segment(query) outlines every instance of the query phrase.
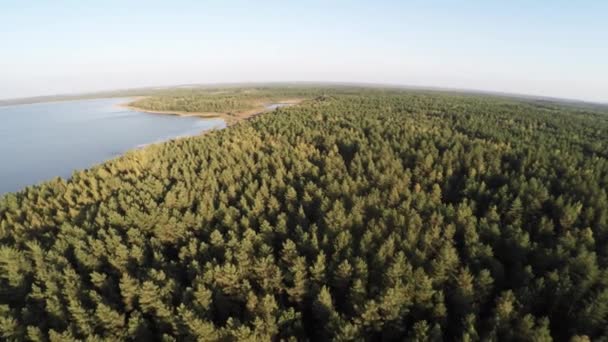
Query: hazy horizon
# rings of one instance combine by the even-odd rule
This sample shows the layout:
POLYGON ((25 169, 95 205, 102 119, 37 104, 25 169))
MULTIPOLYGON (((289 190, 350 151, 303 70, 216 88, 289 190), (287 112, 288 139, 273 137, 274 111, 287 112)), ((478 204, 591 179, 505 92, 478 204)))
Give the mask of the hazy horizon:
POLYGON ((520 98, 543 99, 570 102, 576 102, 606 106, 608 102, 581 99, 573 98, 500 91, 478 89, 456 88, 432 86, 422 86, 405 84, 387 83, 348 82, 330 81, 288 81, 266 82, 263 81, 259 82, 228 82, 206 83, 176 84, 153 85, 129 88, 119 88, 99 89, 88 91, 56 93, 5 98, 0 97, 0 106, 4 105, 38 103, 46 102, 46 98, 54 99, 50 102, 63 101, 78 101, 84 98, 85 99, 105 98, 105 94, 120 94, 123 92, 132 92, 152 90, 191 88, 235 87, 242 86, 262 87, 267 86, 271 87, 290 86, 324 86, 372 88, 401 89, 407 89, 425 91, 450 92, 468 94, 486 94, 496 96, 505 96, 511 98, 520 98), (26 100, 35 100, 33 103, 26 100), (27 102, 20 102, 22 100, 27 102))
POLYGON ((568 2, 564 1, 512 2, 499 4, 471 1, 455 4, 444 1, 411 2, 381 1, 370 3, 356 1, 308 2, 304 4, 264 1, 253 4, 242 1, 200 3, 193 1, 176 1, 169 3, 155 1, 123 3, 114 0, 96 4, 59 1, 44 4, 33 1, 10 1, 0 5, 0 20, 7 29, 0 30, 0 39, 3 43, 0 86, 0 99, 82 93, 123 89, 191 84, 290 82, 367 83, 494 92, 608 103, 608 47, 601 43, 608 34, 608 24, 603 18, 608 9, 608 4, 597 1, 568 2))

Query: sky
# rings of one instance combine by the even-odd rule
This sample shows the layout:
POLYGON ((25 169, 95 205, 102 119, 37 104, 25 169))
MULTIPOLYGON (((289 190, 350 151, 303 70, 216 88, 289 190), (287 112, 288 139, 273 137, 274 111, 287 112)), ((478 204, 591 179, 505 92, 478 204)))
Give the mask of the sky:
POLYGON ((268 1, 106 0, 102 1, 52 0, 1 0, 0 5, 0 98, 8 98, 156 86, 234 82, 268 82, 307 81, 358 82, 493 91, 567 98, 608 103, 608 0, 565 1, 561 0, 490 0, 362 1, 352 0, 268 1))

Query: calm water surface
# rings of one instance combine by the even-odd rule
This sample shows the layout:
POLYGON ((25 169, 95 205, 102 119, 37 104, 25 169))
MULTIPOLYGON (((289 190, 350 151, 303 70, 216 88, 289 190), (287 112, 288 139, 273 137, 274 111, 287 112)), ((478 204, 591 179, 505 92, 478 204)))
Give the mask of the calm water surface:
POLYGON ((5 106, 0 106, 0 194, 19 190, 28 185, 36 184, 56 176, 69 177, 74 170, 86 168, 117 156, 132 148, 181 136, 195 135, 205 130, 226 127, 223 119, 206 119, 142 113, 122 108, 117 105, 130 101, 126 98, 113 98, 5 106))

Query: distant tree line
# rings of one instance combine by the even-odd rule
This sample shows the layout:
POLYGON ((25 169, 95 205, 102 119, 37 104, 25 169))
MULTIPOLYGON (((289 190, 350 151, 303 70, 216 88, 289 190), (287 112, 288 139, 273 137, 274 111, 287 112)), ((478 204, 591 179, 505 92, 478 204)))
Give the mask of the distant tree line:
MULTIPOLYGON (((152 96, 142 98, 133 102, 131 106, 152 111, 163 111, 209 113, 222 113, 231 114, 258 109, 264 110, 264 104, 291 98, 307 98, 321 96, 329 89, 319 88, 304 88, 295 86, 290 88, 264 87, 241 89, 227 89, 217 88, 202 89, 198 88, 188 89, 177 89, 160 91, 152 96)), ((362 91, 360 89, 344 87, 338 90, 342 93, 362 91)))

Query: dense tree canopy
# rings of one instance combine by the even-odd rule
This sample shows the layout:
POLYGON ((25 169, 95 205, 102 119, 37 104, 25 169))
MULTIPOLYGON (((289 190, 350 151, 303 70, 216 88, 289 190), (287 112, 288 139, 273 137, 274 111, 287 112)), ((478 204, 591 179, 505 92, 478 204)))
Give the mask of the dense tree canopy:
POLYGON ((382 90, 298 90, 315 97, 297 106, 276 110, 221 131, 151 146, 88 170, 75 172, 70 180, 57 179, 0 198, 0 333, 2 339, 43 341, 98 340, 381 340, 575 340, 608 339, 608 114, 599 110, 544 102, 466 95, 382 90))

